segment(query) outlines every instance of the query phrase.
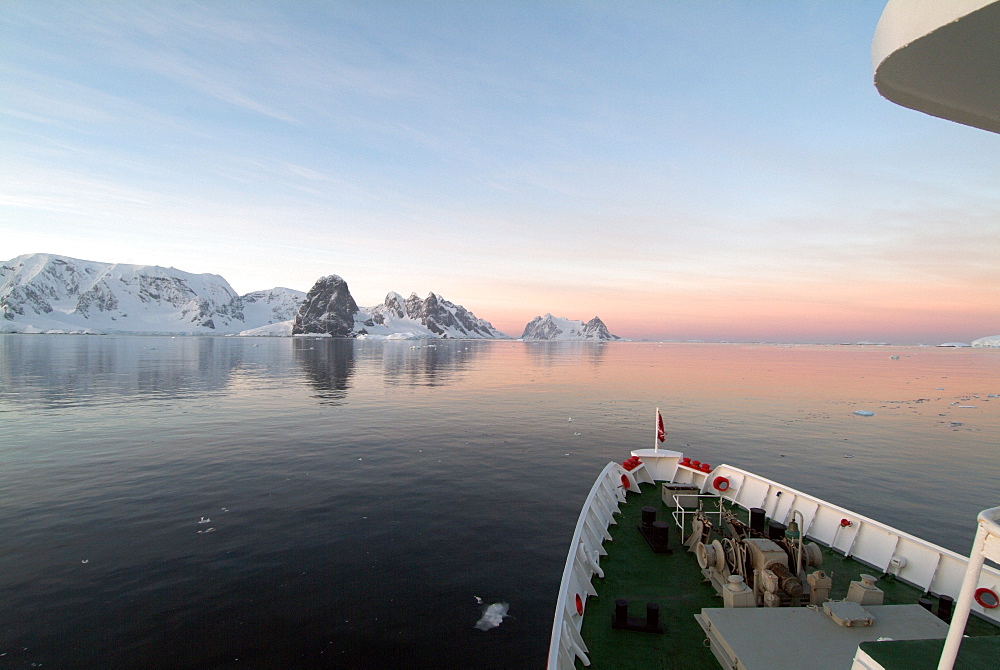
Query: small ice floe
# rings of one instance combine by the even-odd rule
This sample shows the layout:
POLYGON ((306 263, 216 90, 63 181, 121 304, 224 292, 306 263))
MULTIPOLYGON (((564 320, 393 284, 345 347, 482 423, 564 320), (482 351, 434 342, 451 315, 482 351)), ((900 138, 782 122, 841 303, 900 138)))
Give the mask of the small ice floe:
POLYGON ((217 529, 214 527, 209 527, 208 529, 196 531, 200 534, 205 534, 210 533, 215 531, 217 529))
POLYGON ((212 522, 209 518, 202 516, 199 521, 198 523, 201 524, 206 524, 212 522))
POLYGON ((483 602, 482 598, 478 596, 474 596, 474 600, 475 599, 477 604, 483 604, 483 602))
POLYGON ((573 419, 571 416, 569 419, 568 417, 568 422, 572 422, 573 420, 573 419))
POLYGON ((81 562, 83 564, 87 564, 89 563, 89 559, 82 559, 81 562))
POLYGON ((476 628, 485 631, 497 627, 501 624, 504 617, 508 616, 509 605, 505 602, 491 604, 485 608, 483 615, 475 625, 476 628))
POLYGON ((868 410, 857 410, 853 412, 853 414, 866 417, 874 416, 875 412, 868 410))
POLYGON ((854 458, 854 455, 852 454, 845 454, 844 457, 845 459, 849 459, 854 458))
POLYGON ((574 431, 573 436, 580 436, 583 434, 579 432, 575 432, 574 431))
POLYGON ((227 509, 229 508, 223 507, 219 509, 221 510, 220 511, 224 512, 222 513, 226 513, 230 510, 227 509))
POLYGON ((958 405, 958 408, 976 408, 976 406, 968 405, 958 405))

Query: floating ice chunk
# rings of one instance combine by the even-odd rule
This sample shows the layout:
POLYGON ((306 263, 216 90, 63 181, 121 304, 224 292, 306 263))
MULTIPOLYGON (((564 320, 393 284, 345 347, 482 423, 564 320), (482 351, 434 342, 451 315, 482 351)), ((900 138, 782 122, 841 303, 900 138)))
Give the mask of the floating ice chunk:
POLYGON ((483 615, 475 625, 476 628, 485 631, 499 626, 502 622, 503 618, 507 616, 509 605, 505 602, 491 604, 485 608, 483 615))
POLYGON ((478 596, 474 596, 475 601, 476 599, 477 604, 482 604, 483 602, 482 598, 478 596))
POLYGON ((853 412, 853 414, 866 417, 874 416, 875 412, 868 410, 857 410, 853 412))
POLYGON ((212 521, 210 519, 203 516, 202 516, 198 523, 200 524, 204 524, 209 523, 212 521))
POLYGON ((573 419, 571 416, 569 419, 568 417, 568 422, 572 422, 573 420, 573 419))

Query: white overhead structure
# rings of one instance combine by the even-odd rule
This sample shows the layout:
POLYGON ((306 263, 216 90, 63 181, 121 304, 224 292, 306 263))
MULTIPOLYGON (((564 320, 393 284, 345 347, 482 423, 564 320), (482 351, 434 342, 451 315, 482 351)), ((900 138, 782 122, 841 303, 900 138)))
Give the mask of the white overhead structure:
POLYGON ((872 58, 875 86, 884 97, 897 104, 935 116, 1000 134, 1000 0, 890 0, 883 12, 876 29, 872 45, 872 58))

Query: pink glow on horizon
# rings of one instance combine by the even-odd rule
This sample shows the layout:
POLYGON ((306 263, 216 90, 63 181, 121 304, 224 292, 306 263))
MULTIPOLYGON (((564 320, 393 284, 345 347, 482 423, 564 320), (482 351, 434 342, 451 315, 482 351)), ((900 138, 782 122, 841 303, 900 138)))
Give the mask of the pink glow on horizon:
MULTIPOLYGON (((708 292, 659 295, 642 293, 613 300, 604 295, 589 301, 584 294, 548 297, 549 304, 563 304, 564 309, 540 308, 535 313, 511 304, 491 305, 487 302, 472 310, 506 334, 518 338, 529 320, 550 311, 556 316, 586 321, 598 315, 613 334, 632 339, 800 342, 851 342, 866 341, 935 344, 947 341, 968 341, 1000 331, 994 296, 987 286, 941 287, 907 287, 888 285, 873 285, 865 287, 824 287, 822 293, 812 298, 796 287, 786 291, 776 289, 772 295, 725 296, 708 292)), ((532 303, 545 304, 543 296, 530 296, 532 303)))

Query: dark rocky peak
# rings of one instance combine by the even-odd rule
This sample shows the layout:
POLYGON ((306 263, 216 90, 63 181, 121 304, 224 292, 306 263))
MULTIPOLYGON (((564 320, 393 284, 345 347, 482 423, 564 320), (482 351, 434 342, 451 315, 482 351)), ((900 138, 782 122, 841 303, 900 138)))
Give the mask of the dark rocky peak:
POLYGON ((334 337, 354 337, 355 316, 360 310, 350 293, 347 283, 338 275, 329 275, 319 279, 309 291, 294 320, 292 334, 328 334, 334 337))

